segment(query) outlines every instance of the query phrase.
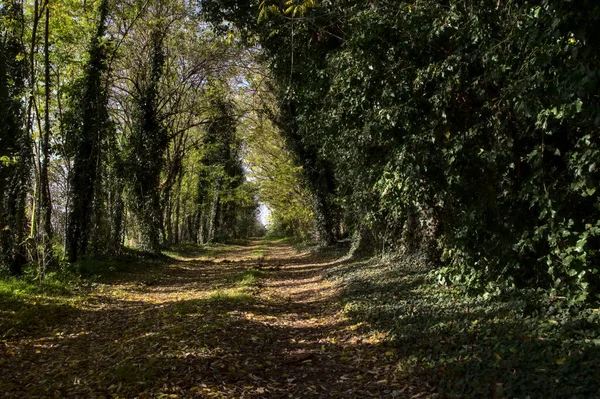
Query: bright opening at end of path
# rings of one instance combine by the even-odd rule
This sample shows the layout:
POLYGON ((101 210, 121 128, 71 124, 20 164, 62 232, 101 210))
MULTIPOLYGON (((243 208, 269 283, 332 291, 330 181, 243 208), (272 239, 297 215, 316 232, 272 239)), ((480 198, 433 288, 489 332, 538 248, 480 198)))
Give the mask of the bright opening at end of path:
POLYGON ((266 204, 262 203, 259 203, 259 211, 258 218, 261 224, 267 228, 270 223, 270 221, 271 211, 266 204))

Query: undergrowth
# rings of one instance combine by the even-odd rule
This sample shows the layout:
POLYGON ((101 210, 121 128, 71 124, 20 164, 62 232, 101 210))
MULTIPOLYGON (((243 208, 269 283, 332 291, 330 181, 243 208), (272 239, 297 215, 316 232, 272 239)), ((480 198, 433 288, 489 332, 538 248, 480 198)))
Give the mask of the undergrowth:
MULTIPOLYGON (((173 261, 169 254, 154 254, 130 248, 126 248, 122 254, 116 257, 103 257, 93 258, 89 257, 81 260, 71 266, 73 272, 78 274, 87 279, 108 278, 119 273, 132 272, 141 269, 160 266, 173 261)), ((185 252, 188 247, 183 247, 179 249, 175 253, 185 252)))
POLYGON ((74 304, 79 300, 82 293, 82 288, 73 278, 67 279, 62 275, 60 279, 55 274, 51 274, 41 281, 35 281, 26 277, 22 278, 9 277, 0 279, 0 338, 5 339, 19 334, 24 328, 33 333, 55 323, 59 320, 63 320, 76 314, 77 310, 74 304))
POLYGON ((582 398, 597 397, 600 387, 600 315, 594 307, 571 307, 564 298, 553 297, 540 290, 499 289, 477 295, 470 295, 460 288, 440 285, 421 259, 417 257, 400 259, 349 261, 332 270, 329 277, 338 281, 343 287, 344 312, 355 321, 366 321, 372 329, 387 332, 390 344, 398 348, 397 374, 406 380, 419 381, 425 379, 437 388, 442 397, 458 398, 471 397, 550 398, 559 397, 582 398))
POLYGON ((172 259, 163 255, 155 255, 131 249, 126 249, 123 254, 115 258, 85 258, 74 264, 61 263, 48 272, 43 279, 39 277, 38 269, 33 265, 25 268, 23 276, 13 277, 6 275, 0 275, 0 338, 6 338, 26 333, 34 334, 76 315, 80 311, 78 305, 87 296, 95 281, 109 279, 120 274, 162 265, 172 259))

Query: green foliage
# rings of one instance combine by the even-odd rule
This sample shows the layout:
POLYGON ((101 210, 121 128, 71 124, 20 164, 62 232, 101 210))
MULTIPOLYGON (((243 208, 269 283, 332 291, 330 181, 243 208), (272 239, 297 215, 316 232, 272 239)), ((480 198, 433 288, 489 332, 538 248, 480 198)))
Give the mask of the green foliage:
POLYGON ((160 180, 164 159, 164 155, 168 145, 168 137, 159 117, 159 83, 162 77, 166 54, 163 42, 166 33, 163 27, 157 26, 151 33, 149 43, 147 43, 147 63, 138 70, 138 78, 141 82, 139 97, 136 101, 134 115, 134 125, 129 140, 128 169, 131 174, 130 182, 134 199, 134 210, 140 227, 140 245, 142 249, 157 253, 161 250, 160 235, 162 219, 160 204, 160 180))
POLYGON ((395 349, 397 374, 408 383, 422 384, 425 380, 435 387, 441 396, 452 398, 477 397, 562 397, 584 398, 597 395, 598 386, 597 373, 600 336, 600 316, 597 309, 582 307, 575 309, 569 307, 566 300, 535 290, 508 290, 498 286, 490 286, 483 295, 465 296, 463 292, 437 284, 430 272, 431 266, 422 255, 407 258, 378 261, 350 262, 331 271, 330 277, 339 281, 345 287, 343 297, 345 314, 357 322, 366 322, 369 328, 388 334, 389 342, 395 349))
POLYGON ((293 17, 305 15, 310 9, 317 7, 317 0, 308 0, 298 1, 294 0, 274 1, 262 0, 259 5, 259 11, 258 22, 267 21, 270 17, 283 14, 292 16, 293 17))
POLYGON ((211 303, 215 305, 226 307, 238 306, 242 304, 250 303, 254 301, 254 297, 250 294, 243 292, 233 291, 233 292, 222 290, 224 291, 217 291, 211 294, 208 298, 208 303, 211 303))
MULTIPOLYGON (((72 114, 69 120, 72 124, 68 128, 72 136, 68 138, 74 150, 73 170, 70 177, 70 198, 71 204, 66 234, 67 242, 67 256, 70 262, 74 262, 81 256, 86 254, 94 226, 94 221, 100 224, 101 216, 98 211, 100 202, 101 187, 100 186, 102 145, 107 136, 108 130, 107 90, 105 82, 108 65, 108 59, 109 43, 104 40, 107 29, 109 5, 107 0, 102 0, 98 8, 99 16, 95 33, 89 46, 89 59, 80 82, 76 85, 77 91, 72 98, 72 114)), ((100 240, 96 237, 95 244, 100 240)))
MULTIPOLYGON (((242 37, 257 38, 264 52, 266 64, 269 68, 272 80, 269 85, 274 92, 273 103, 261 110, 261 116, 267 116, 283 136, 286 148, 292 156, 295 166, 299 166, 303 181, 310 193, 310 205, 318 238, 322 243, 332 244, 339 232, 340 209, 336 197, 337 186, 334 176, 335 160, 321 151, 323 129, 318 125, 308 125, 305 120, 324 111, 322 96, 327 86, 325 74, 312 74, 322 67, 327 53, 325 47, 308 45, 313 31, 306 27, 315 21, 317 25, 324 21, 312 19, 315 2, 274 2, 262 2, 263 10, 269 10, 258 24, 259 4, 253 1, 239 2, 214 0, 203 2, 203 8, 208 17, 220 25, 219 29, 229 29, 232 24, 223 24, 223 20, 234 23, 241 32, 242 37), (305 13, 304 17, 295 22, 295 17, 305 13)), ((331 47, 337 46, 335 42, 327 40, 331 47)))
POLYGON ((138 270, 146 270, 163 265, 172 260, 168 254, 161 254, 128 248, 125 248, 121 254, 117 256, 89 257, 84 257, 70 266, 73 271, 84 278, 89 280, 109 278, 123 273, 134 272, 138 270))
POLYGON ((264 277, 264 273, 259 270, 255 269, 248 269, 244 271, 233 277, 233 281, 237 283, 242 287, 251 287, 257 284, 260 278, 264 277))
POLYGON ((246 182, 244 169, 242 165, 242 143, 238 135, 239 113, 225 88, 216 86, 212 90, 209 100, 211 105, 207 128, 200 150, 200 164, 196 169, 196 190, 194 204, 196 209, 194 234, 191 238, 201 243, 208 243, 216 239, 223 240, 251 236, 255 230, 257 206, 254 186, 246 182))
POLYGON ((61 320, 74 316, 77 312, 72 303, 80 292, 75 275, 71 274, 58 275, 54 273, 47 275, 45 279, 41 281, 30 278, 27 274, 24 278, 14 278, 0 277, 0 334, 0 338, 5 339, 14 335, 18 335, 20 331, 26 328, 31 331, 44 328, 61 320))
POLYGON ((24 278, 2 278, 0 281, 0 294, 4 300, 11 299, 29 301, 34 301, 36 297, 45 296, 49 297, 66 296, 73 295, 75 288, 72 281, 57 278, 54 274, 38 283, 34 279, 24 278))
POLYGON ((28 76, 26 62, 24 58, 23 31, 24 27, 23 16, 23 4, 19 1, 4 1, 0 9, 0 80, 0 222, 0 269, 8 268, 12 274, 20 274, 26 262, 25 247, 24 243, 26 235, 25 204, 31 165, 31 140, 24 128, 26 119, 25 105, 23 100, 26 94, 25 83, 28 76))
MULTIPOLYGON (((259 201, 265 204, 270 211, 270 219, 268 223, 268 231, 269 235, 295 237, 303 241, 311 240, 314 236, 315 230, 314 214, 312 210, 311 191, 306 187, 301 167, 295 165, 293 157, 287 149, 284 141, 279 132, 268 119, 255 115, 242 128, 245 149, 244 160, 249 170, 249 177, 256 186, 259 201)), ((268 98, 268 93, 264 92, 264 99, 268 98)))
MULTIPOLYGON (((276 91, 290 136, 305 170, 318 173, 308 180, 326 214, 336 214, 335 205, 342 207, 346 228, 364 231, 378 250, 424 251, 444 264, 439 279, 481 289, 489 282, 504 282, 508 285, 543 287, 570 298, 573 303, 596 299, 600 291, 598 223, 600 219, 597 193, 600 159, 598 128, 598 44, 600 8, 593 0, 576 3, 556 1, 491 3, 367 1, 323 2, 300 18, 290 18, 278 8, 259 19, 260 5, 246 1, 244 7, 235 8, 227 1, 208 1, 207 12, 226 18, 248 34, 258 38, 276 83, 276 91), (328 170, 334 172, 334 180, 327 176, 328 170)), ((271 6, 262 2, 263 12, 271 6)))

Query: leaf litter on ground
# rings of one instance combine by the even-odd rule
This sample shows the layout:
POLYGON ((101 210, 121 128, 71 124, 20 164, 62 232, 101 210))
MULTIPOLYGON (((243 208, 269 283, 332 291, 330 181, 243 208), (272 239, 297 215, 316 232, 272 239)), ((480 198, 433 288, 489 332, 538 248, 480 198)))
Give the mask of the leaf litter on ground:
POLYGON ((344 398, 393 397, 424 392, 429 396, 432 390, 428 385, 414 386, 399 381, 396 375, 395 357, 385 344, 386 336, 353 322, 340 311, 339 286, 324 278, 324 271, 339 262, 340 254, 335 252, 300 252, 285 243, 257 241, 244 245, 230 245, 200 250, 189 248, 169 253, 170 260, 158 265, 128 268, 98 280, 90 290, 71 303, 70 317, 58 317, 35 329, 23 324, 15 325, 16 330, 1 343, 0 388, 4 397, 167 398, 208 397, 220 398, 337 397, 344 398))

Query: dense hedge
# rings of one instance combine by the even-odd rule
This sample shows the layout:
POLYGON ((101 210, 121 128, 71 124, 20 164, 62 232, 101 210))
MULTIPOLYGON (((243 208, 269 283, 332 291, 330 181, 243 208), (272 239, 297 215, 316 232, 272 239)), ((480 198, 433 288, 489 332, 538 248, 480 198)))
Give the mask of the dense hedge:
POLYGON ((319 156, 333 163, 336 179, 335 201, 343 207, 347 225, 369 234, 378 248, 427 249, 443 261, 442 278, 478 286, 483 282, 496 281, 549 288, 580 302, 599 292, 600 206, 598 198, 600 155, 599 69, 600 63, 600 3, 592 0, 573 2, 554 0, 530 1, 427 1, 363 0, 308 2, 237 2, 213 0, 202 3, 216 21, 228 20, 259 40, 277 83, 282 102, 294 102, 299 132, 305 145, 319 146, 319 156))

